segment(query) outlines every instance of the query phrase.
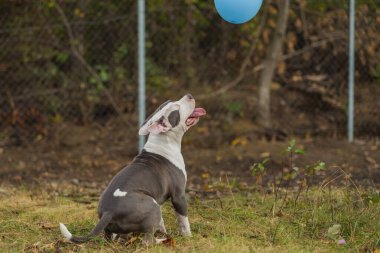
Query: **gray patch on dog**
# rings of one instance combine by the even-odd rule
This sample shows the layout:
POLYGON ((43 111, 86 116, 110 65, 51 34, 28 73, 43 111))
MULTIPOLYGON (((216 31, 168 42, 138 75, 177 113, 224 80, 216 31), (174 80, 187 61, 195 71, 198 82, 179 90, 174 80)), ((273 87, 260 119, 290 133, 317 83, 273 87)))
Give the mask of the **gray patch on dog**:
POLYGON ((177 126, 179 124, 180 118, 179 110, 174 110, 176 111, 173 111, 169 114, 168 119, 169 122, 173 128, 177 126))

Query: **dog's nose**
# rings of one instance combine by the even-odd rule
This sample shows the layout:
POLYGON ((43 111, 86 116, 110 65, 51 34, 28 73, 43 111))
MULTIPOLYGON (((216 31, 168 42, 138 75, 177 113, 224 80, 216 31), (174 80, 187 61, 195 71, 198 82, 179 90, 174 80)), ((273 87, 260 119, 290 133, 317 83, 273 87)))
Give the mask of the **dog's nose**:
POLYGON ((188 99, 194 99, 194 98, 190 93, 186 95, 188 99))

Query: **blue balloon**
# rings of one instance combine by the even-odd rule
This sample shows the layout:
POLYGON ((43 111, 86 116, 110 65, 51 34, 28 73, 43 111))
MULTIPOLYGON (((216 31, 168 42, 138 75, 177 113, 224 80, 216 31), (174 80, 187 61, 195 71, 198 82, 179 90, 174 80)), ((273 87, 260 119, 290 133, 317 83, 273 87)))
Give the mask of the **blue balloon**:
POLYGON ((217 11, 222 18, 228 22, 235 24, 241 24, 246 22, 252 19, 258 12, 262 4, 262 0, 213 0, 217 11))

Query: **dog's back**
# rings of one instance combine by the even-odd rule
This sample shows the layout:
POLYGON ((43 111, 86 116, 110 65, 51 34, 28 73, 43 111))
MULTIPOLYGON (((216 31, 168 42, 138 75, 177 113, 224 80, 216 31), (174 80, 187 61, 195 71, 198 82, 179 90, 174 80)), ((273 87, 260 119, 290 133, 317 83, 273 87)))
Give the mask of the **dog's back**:
POLYGON ((173 195, 183 192, 185 187, 185 176, 179 169, 168 160, 160 155, 151 153, 144 150, 133 160, 132 163, 120 171, 112 180, 102 195, 99 205, 99 216, 101 217, 103 213, 108 211, 115 212, 120 208, 124 208, 125 197, 133 193, 144 194, 152 198, 150 199, 160 205, 173 195))

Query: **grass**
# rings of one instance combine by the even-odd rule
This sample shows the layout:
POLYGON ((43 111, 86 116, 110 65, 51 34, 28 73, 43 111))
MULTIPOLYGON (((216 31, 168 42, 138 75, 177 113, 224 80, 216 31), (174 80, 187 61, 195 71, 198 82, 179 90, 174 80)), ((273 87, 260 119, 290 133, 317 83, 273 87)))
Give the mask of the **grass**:
POLYGON ((144 248, 137 240, 127 245, 120 242, 108 243, 100 236, 89 242, 81 245, 76 245, 64 242, 58 228, 58 222, 64 222, 72 233, 78 235, 85 235, 93 228, 97 221, 96 211, 97 203, 96 198, 88 199, 85 192, 79 197, 65 197, 62 193, 16 188, 6 188, 6 193, 0 193, 0 252, 133 252, 359 252, 370 252, 380 248, 380 205, 377 200, 378 193, 367 190, 359 190, 346 187, 338 188, 315 188, 302 192, 295 201, 296 192, 280 190, 276 199, 272 194, 240 192, 210 199, 193 197, 189 198, 189 216, 193 233, 193 238, 183 238, 178 234, 175 216, 170 205, 165 203, 163 209, 166 226, 174 242, 172 246, 158 245, 144 248), (340 230, 332 232, 328 229, 335 224, 340 224, 340 230), (337 241, 342 238, 346 240, 346 245, 338 245, 337 241))

